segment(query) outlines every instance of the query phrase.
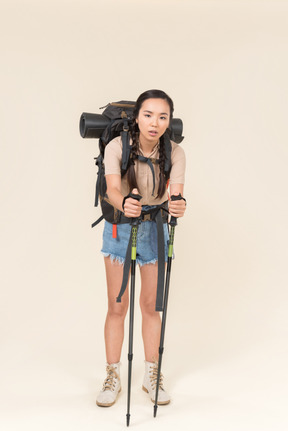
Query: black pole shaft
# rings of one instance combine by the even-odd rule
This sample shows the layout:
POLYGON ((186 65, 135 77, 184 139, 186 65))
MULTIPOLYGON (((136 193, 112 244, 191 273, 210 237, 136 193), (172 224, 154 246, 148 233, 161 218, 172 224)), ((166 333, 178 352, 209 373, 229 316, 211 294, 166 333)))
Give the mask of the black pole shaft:
POLYGON ((136 261, 132 259, 131 266, 131 275, 130 298, 130 306, 129 329, 129 337, 128 360, 128 386, 127 407, 127 411, 126 420, 127 426, 129 426, 130 420, 130 411, 131 391, 132 371, 133 349, 133 340, 134 318, 134 311, 135 289, 135 275, 136 261))
POLYGON ((135 283, 136 261, 136 256, 137 234, 138 230, 137 219, 132 221, 131 232, 132 236, 131 253, 131 273, 130 296, 130 306, 129 329, 129 336, 128 359, 128 383, 127 406, 126 423, 128 427, 130 423, 130 412, 131 390, 132 369, 133 351, 133 340, 134 318, 134 313, 135 291, 135 283))
POLYGON ((177 219, 175 217, 171 217, 170 226, 171 227, 169 235, 169 243, 168 256, 166 276, 165 284, 164 297, 163 310, 162 315, 161 330, 159 348, 158 367, 156 389, 155 394, 154 415, 155 418, 157 414, 159 387, 161 372, 162 359, 164 348, 164 341, 166 321, 168 304, 169 289, 170 283, 170 279, 172 260, 173 251, 174 237, 175 227, 177 223, 177 219))
POLYGON ((172 260, 169 256, 167 264, 167 272, 165 286, 164 300, 162 318, 161 327, 161 331, 159 349, 158 366, 157 379, 155 396, 154 413, 154 418, 157 415, 159 387, 161 371, 162 359, 163 354, 164 350, 164 340, 166 323, 167 311, 168 300, 169 292, 170 281, 171 265, 171 260, 172 260))

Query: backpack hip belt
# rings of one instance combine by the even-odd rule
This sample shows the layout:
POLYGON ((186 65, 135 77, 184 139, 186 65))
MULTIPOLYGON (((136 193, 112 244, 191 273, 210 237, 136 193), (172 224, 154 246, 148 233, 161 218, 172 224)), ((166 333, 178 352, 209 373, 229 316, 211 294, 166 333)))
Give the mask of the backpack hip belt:
MULTIPOLYGON (((105 215, 102 214, 100 218, 99 218, 91 225, 92 229, 94 227, 104 219, 110 223, 115 224, 131 223, 131 218, 125 216, 123 212, 114 207, 109 201, 107 197, 103 197, 105 198, 101 198, 101 205, 105 210, 105 215)), ((157 205, 150 209, 145 211, 142 211, 141 216, 141 221, 155 221, 156 213, 160 210, 162 218, 162 223, 167 223, 168 219, 168 201, 165 201, 163 204, 157 205)))

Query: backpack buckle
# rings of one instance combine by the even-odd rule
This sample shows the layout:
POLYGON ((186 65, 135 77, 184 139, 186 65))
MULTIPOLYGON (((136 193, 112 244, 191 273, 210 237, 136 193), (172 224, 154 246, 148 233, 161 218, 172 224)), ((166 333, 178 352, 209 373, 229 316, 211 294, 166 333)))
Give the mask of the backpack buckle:
POLYGON ((147 214, 142 214, 142 221, 150 221, 151 219, 151 214, 149 213, 147 214))

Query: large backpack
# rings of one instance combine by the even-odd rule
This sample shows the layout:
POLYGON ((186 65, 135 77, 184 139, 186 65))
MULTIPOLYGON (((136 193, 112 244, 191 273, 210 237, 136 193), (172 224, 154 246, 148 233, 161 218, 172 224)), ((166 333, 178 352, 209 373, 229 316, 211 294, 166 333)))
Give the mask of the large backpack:
MULTIPOLYGON (((133 113, 135 106, 135 102, 131 101, 118 101, 120 102, 107 103, 109 104, 99 109, 105 109, 101 114, 83 113, 80 118, 80 133, 83 138, 99 138, 99 155, 95 159, 95 163, 98 167, 95 197, 95 206, 97 207, 100 199, 102 215, 97 221, 92 224, 92 228, 99 223, 103 218, 114 224, 130 222, 122 215, 124 214, 110 204, 106 192, 106 185, 104 163, 103 165, 105 146, 113 139, 118 136, 121 136, 122 142, 122 151, 121 176, 125 175, 129 166, 130 158, 130 130, 133 119, 133 113)), ((173 119, 169 129, 165 132, 164 137, 166 159, 164 168, 166 177, 169 178, 171 167, 171 144, 170 139, 179 144, 183 140, 182 131, 182 119, 173 119)), ((142 157, 142 161, 148 163, 151 168, 154 177, 154 170, 150 159, 142 157)))
MULTIPOLYGON (((111 103, 100 109, 104 109, 102 114, 83 113, 80 118, 80 133, 83 138, 98 138, 100 154, 95 159, 98 170, 96 185, 95 202, 95 206, 98 206, 99 198, 102 210, 102 215, 97 221, 92 224, 92 228, 96 225, 104 218, 109 222, 114 224, 115 229, 118 223, 130 223, 132 218, 126 218, 123 213, 109 203, 108 197, 106 193, 106 183, 103 159, 106 145, 117 136, 121 136, 122 142, 122 151, 121 176, 125 175, 129 166, 130 158, 130 129, 133 119, 133 113, 135 106, 135 102, 123 101, 111 103)), ((156 306, 156 311, 163 311, 163 305, 164 276, 165 268, 163 221, 167 223, 167 205, 161 204, 151 210, 142 212, 143 220, 155 220, 157 228, 158 256, 158 272, 156 306)), ((165 177, 169 178, 171 167, 171 140, 179 144, 183 139, 182 132, 182 123, 181 119, 172 119, 170 127, 164 134, 165 154, 166 158, 165 163, 165 177)), ((128 244, 123 272, 123 279, 121 289, 117 301, 120 301, 127 285, 129 270, 129 259, 127 259, 129 252, 129 246, 128 244)), ((151 160, 142 156, 138 156, 139 160, 143 162, 147 162, 151 169, 154 179, 154 170, 151 160)))

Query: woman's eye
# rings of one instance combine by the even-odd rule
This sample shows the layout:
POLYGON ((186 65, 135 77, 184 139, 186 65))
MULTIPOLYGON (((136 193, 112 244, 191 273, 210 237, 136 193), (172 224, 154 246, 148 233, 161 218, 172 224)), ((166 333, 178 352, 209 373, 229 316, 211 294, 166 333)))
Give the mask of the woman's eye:
POLYGON ((144 114, 146 115, 144 116, 149 118, 150 116, 150 114, 144 114))
POLYGON ((166 117, 160 117, 161 120, 166 120, 168 118, 166 117))

